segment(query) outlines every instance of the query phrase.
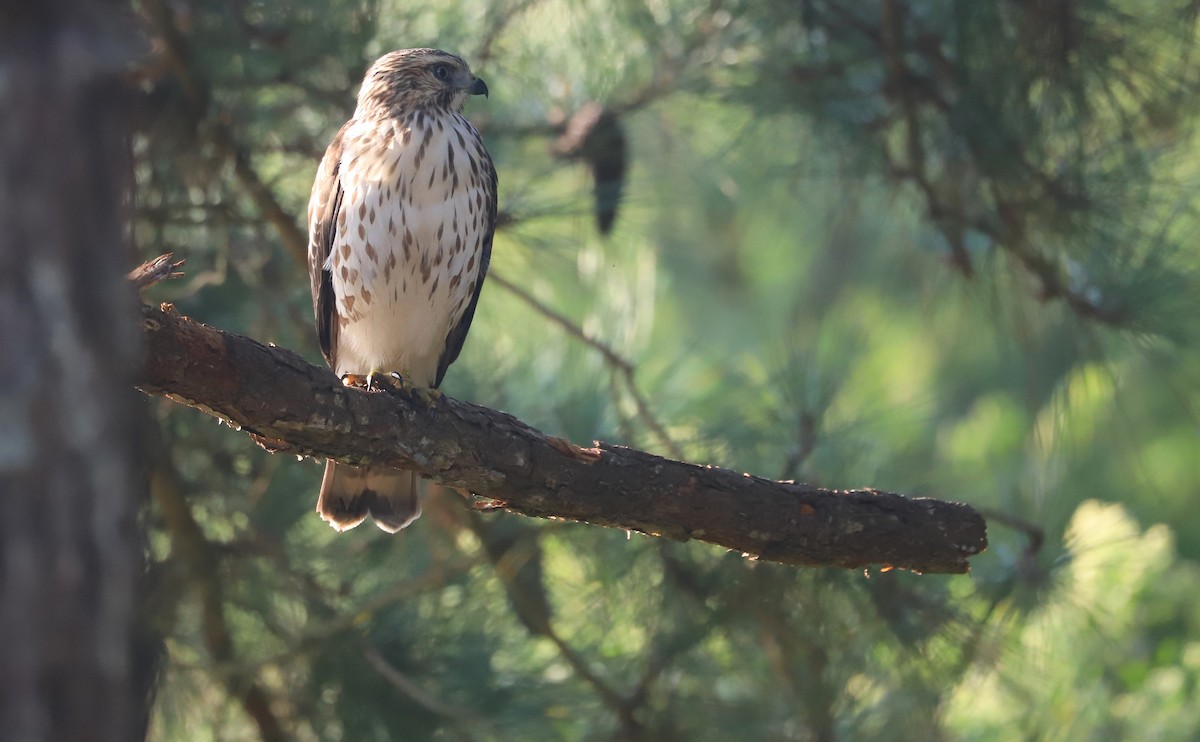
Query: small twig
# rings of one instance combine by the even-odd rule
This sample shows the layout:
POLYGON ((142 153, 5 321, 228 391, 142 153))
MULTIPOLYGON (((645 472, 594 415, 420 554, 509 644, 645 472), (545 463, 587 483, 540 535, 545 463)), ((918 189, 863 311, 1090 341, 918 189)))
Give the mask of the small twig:
POLYGON ((655 435, 661 444, 672 457, 681 460, 685 458, 682 448, 678 446, 668 433, 664 425, 657 418, 651 409, 647 400, 636 383, 632 369, 627 370, 621 369, 620 373, 626 385, 626 389, 634 403, 638 416, 643 422, 655 435))
POLYGON ((806 409, 801 409, 796 426, 796 433, 797 439, 793 448, 785 460, 780 479, 785 480, 792 480, 798 477, 800 469, 808 459, 816 447, 817 439, 816 433, 818 421, 816 416, 806 409))
POLYGON ((980 507, 975 509, 988 521, 994 522, 1025 534, 1028 538, 1026 553, 1031 556, 1039 553, 1044 543, 1045 533, 1041 526, 1016 516, 993 509, 980 507))
POLYGON ((610 686, 591 669, 586 660, 571 647, 556 631, 552 630, 546 636, 558 649, 561 655, 579 677, 595 689, 606 705, 621 717, 622 725, 626 727, 626 731, 630 731, 628 727, 629 722, 633 722, 634 727, 640 726, 631 718, 627 719, 626 707, 627 705, 623 696, 610 686))
POLYGON ((536 4, 541 0, 521 0, 506 7, 500 6, 501 10, 493 14, 483 35, 482 41, 469 60, 473 67, 481 66, 492 58, 492 53, 495 43, 511 22, 518 16, 536 4))
POLYGON ((615 351, 612 347, 588 334, 578 324, 534 296, 530 292, 492 271, 489 275, 489 280, 507 290, 569 335, 598 352, 617 374, 634 404, 638 417, 654 434, 669 454, 678 459, 684 459, 683 451, 670 437, 664 425, 658 420, 636 382, 634 364, 615 351))
POLYGON ((186 258, 178 261, 173 261, 173 252, 168 252, 144 263, 127 274, 127 277, 139 291, 163 280, 178 278, 184 275, 179 269, 186 263, 186 258))
POLYGON ((488 275, 488 281, 500 286, 511 293, 568 334, 601 354, 608 363, 621 371, 632 373, 633 364, 621 356, 610 346, 586 333, 580 326, 550 306, 538 299, 525 289, 510 281, 493 270, 488 275))
POLYGON ((454 722, 456 726, 478 726, 486 722, 466 709, 447 704, 422 688, 387 660, 375 645, 367 645, 363 650, 363 657, 372 668, 397 691, 431 713, 444 717, 454 722))

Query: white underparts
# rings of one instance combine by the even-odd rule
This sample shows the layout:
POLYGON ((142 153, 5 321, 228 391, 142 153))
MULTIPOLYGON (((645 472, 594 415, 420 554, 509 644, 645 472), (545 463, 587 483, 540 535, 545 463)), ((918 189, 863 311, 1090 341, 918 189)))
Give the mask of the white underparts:
POLYGON ((444 113, 439 117, 410 116, 405 119, 356 123, 347 132, 340 170, 343 197, 332 248, 324 267, 331 272, 339 319, 336 373, 398 372, 418 385, 432 386, 448 335, 470 303, 478 279, 487 224, 488 188, 478 133, 460 115, 444 113))

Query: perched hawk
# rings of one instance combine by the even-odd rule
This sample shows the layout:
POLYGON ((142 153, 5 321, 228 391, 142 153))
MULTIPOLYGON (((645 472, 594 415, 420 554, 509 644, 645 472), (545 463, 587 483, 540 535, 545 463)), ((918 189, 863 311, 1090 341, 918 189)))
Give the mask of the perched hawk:
MULTIPOLYGON (((324 357, 340 377, 395 373, 418 388, 436 388, 463 346, 489 264, 497 209, 497 173, 477 129, 460 114, 468 96, 489 93, 486 85, 460 57, 431 48, 389 52, 369 67, 362 84, 353 117, 339 130, 320 163, 309 203, 309 269, 317 330, 324 357)), ((395 533, 420 515, 415 474, 382 467, 357 467, 328 461, 316 511, 338 531, 354 527, 370 514, 381 529, 395 533)))

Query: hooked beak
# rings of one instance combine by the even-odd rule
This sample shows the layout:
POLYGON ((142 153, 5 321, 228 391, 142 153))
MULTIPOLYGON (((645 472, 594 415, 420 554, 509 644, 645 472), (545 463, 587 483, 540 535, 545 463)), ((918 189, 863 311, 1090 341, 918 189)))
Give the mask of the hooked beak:
POLYGON ((469 93, 472 95, 484 95, 487 99, 489 92, 486 82, 479 78, 474 78, 472 85, 469 89, 469 93))

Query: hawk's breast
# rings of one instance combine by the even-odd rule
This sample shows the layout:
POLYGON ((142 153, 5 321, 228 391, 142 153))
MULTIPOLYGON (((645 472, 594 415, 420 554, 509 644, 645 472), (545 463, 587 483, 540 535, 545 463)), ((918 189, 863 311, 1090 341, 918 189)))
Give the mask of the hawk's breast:
POLYGON ((336 221, 334 242, 326 266, 331 274, 340 323, 336 358, 338 374, 396 370, 419 384, 432 386, 449 331, 459 322, 473 295, 481 268, 483 243, 489 227, 488 157, 477 132, 461 115, 444 113, 435 117, 419 111, 403 119, 357 122, 348 129, 341 164, 343 199, 336 221))

